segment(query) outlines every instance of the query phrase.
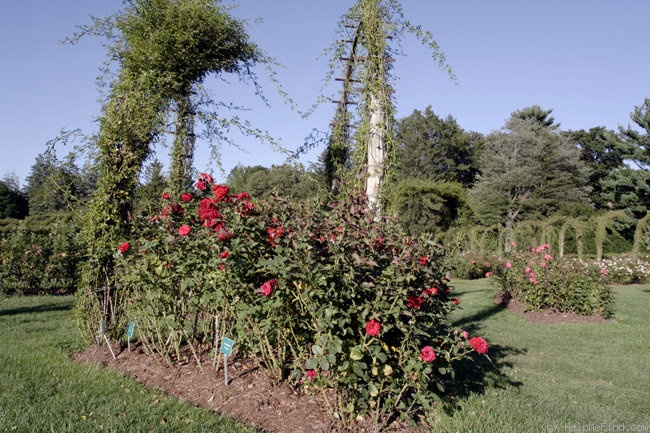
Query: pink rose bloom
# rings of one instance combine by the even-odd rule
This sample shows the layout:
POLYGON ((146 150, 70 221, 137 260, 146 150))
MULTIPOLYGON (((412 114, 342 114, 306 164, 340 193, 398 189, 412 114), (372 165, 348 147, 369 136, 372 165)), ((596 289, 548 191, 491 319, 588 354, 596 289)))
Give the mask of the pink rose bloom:
POLYGON ((307 370, 306 372, 306 376, 309 381, 311 381, 316 378, 318 373, 314 370, 307 370))
POLYGON ((512 267, 512 263, 510 262, 506 262, 504 266, 506 267, 504 268, 510 268, 512 267))
POLYGON ((546 254, 544 257, 545 260, 550 261, 552 260, 552 256, 550 254, 546 254))
POLYGON ((463 338, 466 339, 469 337, 469 333, 467 331, 463 331, 462 334, 463 338))
POLYGON ((488 278, 492 276, 493 274, 493 272, 489 271, 491 272, 487 272, 485 275, 486 278, 488 278))
POLYGON ((269 296, 272 293, 273 289, 277 288, 278 284, 277 280, 273 279, 271 279, 262 284, 260 288, 261 293, 265 296, 269 296))
POLYGON ((421 350, 420 357, 424 362, 431 362, 435 360, 436 358, 435 352, 431 346, 426 346, 421 350))
POLYGON ((542 268, 547 268, 547 266, 546 262, 541 262, 540 265, 542 268))
POLYGON ((372 336, 376 336, 380 333, 381 327, 381 326, 380 322, 375 319, 371 319, 366 323, 365 330, 367 335, 372 336))
POLYGON ((184 225, 179 228, 178 232, 180 236, 186 236, 190 233, 191 229, 189 225, 184 225))

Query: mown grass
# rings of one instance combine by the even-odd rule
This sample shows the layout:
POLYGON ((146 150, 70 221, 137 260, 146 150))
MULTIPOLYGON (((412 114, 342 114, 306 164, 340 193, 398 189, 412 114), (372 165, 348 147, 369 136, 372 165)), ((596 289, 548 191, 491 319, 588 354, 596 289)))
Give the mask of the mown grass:
MULTIPOLYGON (((614 321, 599 323, 534 324, 511 312, 493 305, 493 291, 486 280, 474 281, 454 281, 455 291, 463 308, 453 318, 457 324, 471 333, 489 339, 492 364, 480 363, 484 376, 463 379, 464 386, 451 403, 439 408, 432 416, 433 432, 466 432, 621 431, 650 431, 650 340, 647 335, 649 329, 650 285, 617 286, 614 321)), ((253 430, 206 410, 199 409, 160 392, 146 389, 127 377, 100 367, 77 364, 69 359, 69 351, 80 348, 70 310, 74 301, 73 297, 18 297, 0 299, 0 432, 252 432, 253 430)))
POLYGON ((197 408, 157 391, 147 389, 128 378, 100 367, 76 364, 68 355, 73 349, 80 349, 76 328, 70 319, 74 297, 15 297, 0 299, 0 432, 144 432, 251 432, 255 431, 229 419, 221 417, 210 411, 197 408))
POLYGON ((614 321, 595 323, 536 324, 527 322, 523 317, 493 304, 494 291, 487 280, 453 282, 463 310, 455 313, 454 321, 472 334, 484 336, 492 346, 490 352, 494 365, 486 366, 485 387, 474 387, 474 392, 458 398, 455 403, 437 412, 433 419, 435 432, 634 431, 650 431, 650 345, 649 332, 650 285, 615 286, 616 303, 614 321))

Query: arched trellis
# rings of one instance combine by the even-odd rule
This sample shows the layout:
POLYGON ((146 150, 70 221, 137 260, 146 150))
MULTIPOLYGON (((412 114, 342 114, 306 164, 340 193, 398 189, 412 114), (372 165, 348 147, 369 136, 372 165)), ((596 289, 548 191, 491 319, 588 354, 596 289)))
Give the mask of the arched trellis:
POLYGON ((602 260, 604 252, 604 244, 607 237, 607 229, 611 227, 614 221, 619 220, 625 220, 629 218, 625 212, 621 211, 613 211, 598 215, 593 218, 594 224, 596 228, 595 233, 596 261, 602 260))
POLYGON ((484 254, 488 252, 487 249, 487 241, 489 240, 489 236, 496 234, 496 239, 497 251, 501 255, 504 236, 503 230, 500 225, 494 225, 489 227, 481 227, 477 229, 481 234, 479 239, 479 243, 478 248, 480 252, 484 254))
POLYGON ((565 246, 566 235, 569 229, 573 229, 575 235, 576 245, 576 252, 580 261, 583 256, 583 246, 582 241, 586 227, 586 223, 584 219, 567 217, 559 230, 558 235, 558 253, 560 257, 563 257, 565 252, 564 250, 565 246))
MULTIPOLYGON (((641 244, 643 243, 644 233, 650 232, 650 211, 648 211, 644 217, 637 222, 637 224, 634 236, 634 243, 632 253, 634 255, 640 255, 641 244)), ((646 245, 646 249, 650 249, 650 245, 646 245)))

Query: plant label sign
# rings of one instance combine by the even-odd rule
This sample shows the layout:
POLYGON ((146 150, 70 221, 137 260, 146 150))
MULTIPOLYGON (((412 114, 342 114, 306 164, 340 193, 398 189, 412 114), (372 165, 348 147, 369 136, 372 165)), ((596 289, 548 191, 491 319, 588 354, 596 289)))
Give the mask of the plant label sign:
POLYGON ((224 382, 225 386, 228 386, 228 368, 227 357, 231 355, 234 344, 234 340, 224 337, 221 347, 220 351, 223 355, 224 363, 224 382))
POLYGON ((127 327, 127 331, 126 334, 128 339, 130 339, 132 338, 135 326, 135 323, 133 322, 129 322, 127 327))
POLYGON ((224 338, 222 342, 221 348, 220 351, 225 356, 231 356, 233 347, 234 345, 234 341, 228 338, 224 338))

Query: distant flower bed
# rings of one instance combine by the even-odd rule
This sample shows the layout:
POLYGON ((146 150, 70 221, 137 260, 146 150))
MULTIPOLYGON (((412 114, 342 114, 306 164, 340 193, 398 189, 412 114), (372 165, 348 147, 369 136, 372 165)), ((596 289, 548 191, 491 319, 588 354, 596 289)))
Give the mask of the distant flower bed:
POLYGON ((604 279, 610 284, 641 284, 650 282, 650 256, 636 257, 629 255, 623 254, 598 262, 594 262, 593 265, 598 267, 603 270, 604 279))
POLYGON ((575 260, 556 257, 547 243, 538 247, 523 251, 515 250, 506 257, 496 261, 492 270, 486 273, 486 277, 491 277, 504 296, 522 303, 531 310, 551 309, 560 312, 572 312, 583 315, 599 315, 608 319, 613 313, 613 296, 605 277, 607 271, 595 263, 588 263, 575 260))

